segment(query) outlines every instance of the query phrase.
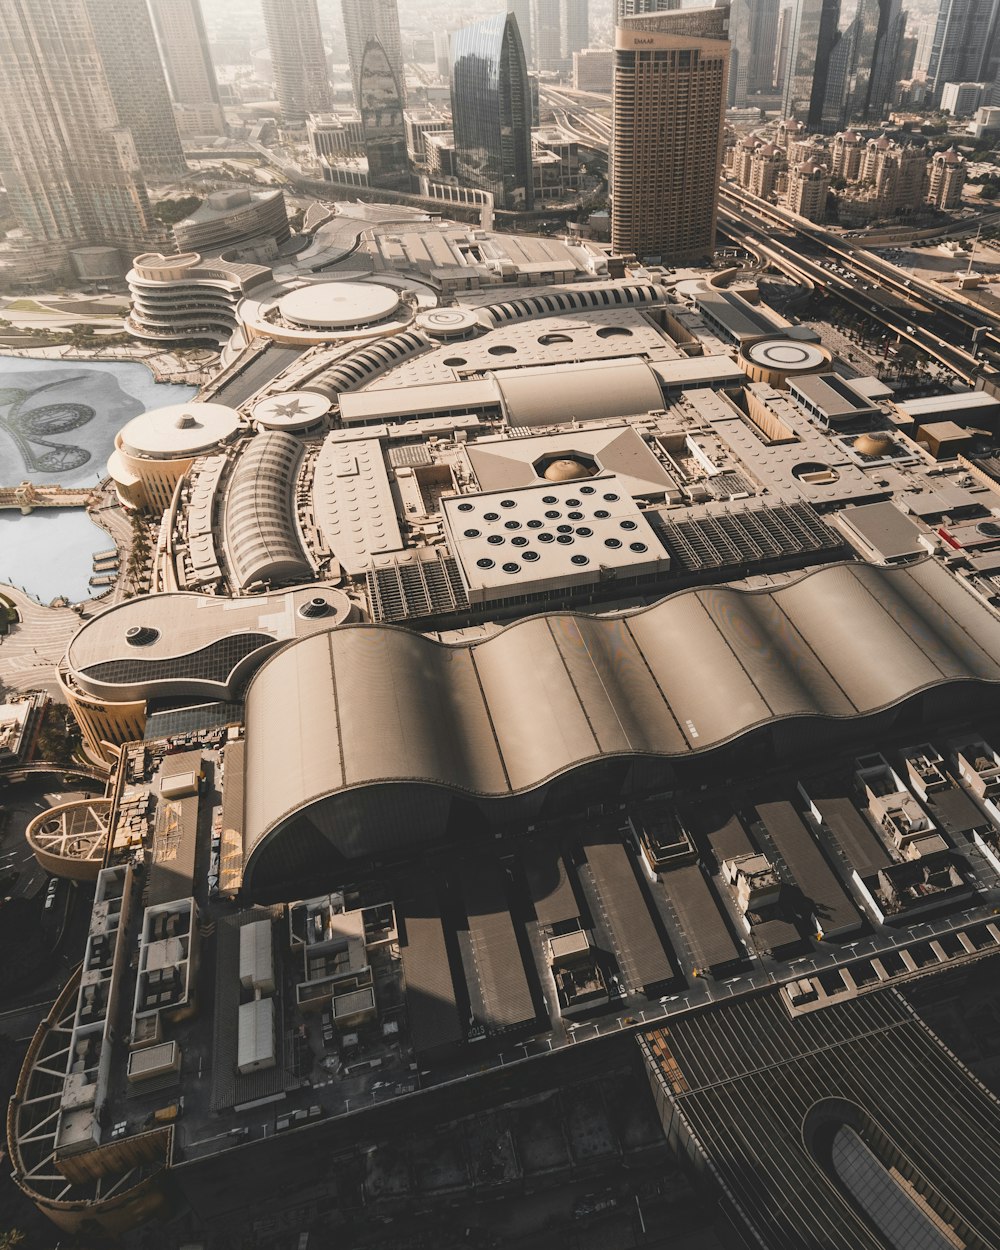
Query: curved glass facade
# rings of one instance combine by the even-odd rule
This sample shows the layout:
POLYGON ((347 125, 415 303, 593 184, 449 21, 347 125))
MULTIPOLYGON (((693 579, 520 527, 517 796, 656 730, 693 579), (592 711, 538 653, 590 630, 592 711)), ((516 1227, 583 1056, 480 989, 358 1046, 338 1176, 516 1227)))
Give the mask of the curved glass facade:
POLYGON ((499 14, 456 31, 451 38, 451 91, 454 135, 460 177, 464 182, 492 193, 497 209, 531 209, 533 205, 531 150, 531 102, 524 51, 516 19, 511 14, 499 14))
POLYGON ((400 85, 383 44, 377 39, 370 39, 365 47, 359 78, 359 97, 362 129, 369 171, 370 184, 374 187, 408 191, 410 187, 410 169, 407 151, 403 113, 403 98, 400 85))

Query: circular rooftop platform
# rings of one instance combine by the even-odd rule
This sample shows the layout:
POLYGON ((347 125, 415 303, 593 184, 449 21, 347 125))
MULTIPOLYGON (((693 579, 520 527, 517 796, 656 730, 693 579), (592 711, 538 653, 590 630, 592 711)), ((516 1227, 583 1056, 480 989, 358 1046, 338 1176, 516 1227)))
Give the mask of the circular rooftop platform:
POLYGON ((400 302, 399 294, 387 286, 368 283, 339 281, 310 285, 291 292, 280 299, 278 305, 281 316, 292 324, 310 329, 334 330, 355 328, 380 322, 396 311, 400 302))
POLYGON ((418 327, 430 336, 437 339, 450 339, 464 336, 473 332, 480 324, 475 312, 467 309, 455 308, 439 308, 420 311, 415 320, 418 327))
POLYGON ((790 339, 769 339, 752 343, 745 348, 745 357, 755 365, 784 373, 793 373, 798 371, 809 372, 825 366, 828 360, 827 355, 816 345, 790 339))
POLYGON ((299 390, 271 396, 255 404, 252 410, 252 418, 257 425, 264 429, 292 432, 307 429, 322 420, 330 410, 330 400, 320 393, 306 390, 299 390))
POLYGON ((181 459, 204 453, 230 438, 241 425, 241 418, 235 410, 222 404, 199 402, 190 402, 151 410, 136 417, 123 428, 120 435, 122 447, 128 454, 155 459, 181 459))
POLYGON ((64 804, 48 809, 32 820, 26 829, 26 839, 40 866, 51 875, 81 881, 95 881, 102 865, 112 801, 106 798, 89 798, 64 804))

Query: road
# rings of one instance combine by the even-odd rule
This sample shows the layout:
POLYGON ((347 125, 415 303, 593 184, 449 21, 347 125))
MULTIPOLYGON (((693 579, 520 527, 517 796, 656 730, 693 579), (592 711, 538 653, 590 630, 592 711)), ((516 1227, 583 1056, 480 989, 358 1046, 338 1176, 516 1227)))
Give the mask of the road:
POLYGON ((727 185, 720 196, 720 229, 732 239, 770 261, 778 269, 821 290, 830 292, 940 363, 969 385, 1000 384, 1000 374, 979 358, 973 335, 1000 348, 1000 338, 982 313, 855 245, 727 185))

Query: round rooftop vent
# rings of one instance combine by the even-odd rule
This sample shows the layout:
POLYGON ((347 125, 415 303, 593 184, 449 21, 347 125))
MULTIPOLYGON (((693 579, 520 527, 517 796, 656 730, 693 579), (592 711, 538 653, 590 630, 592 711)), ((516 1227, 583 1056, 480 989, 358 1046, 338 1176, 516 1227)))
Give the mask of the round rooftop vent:
POLYGON ((322 596, 313 596, 300 606, 299 611, 299 615, 304 618, 311 619, 321 618, 329 614, 331 610, 331 606, 328 601, 322 596))
POLYGON ((150 626, 135 625, 127 629, 125 636, 128 644, 134 646, 147 646, 155 642, 160 636, 160 631, 150 626))

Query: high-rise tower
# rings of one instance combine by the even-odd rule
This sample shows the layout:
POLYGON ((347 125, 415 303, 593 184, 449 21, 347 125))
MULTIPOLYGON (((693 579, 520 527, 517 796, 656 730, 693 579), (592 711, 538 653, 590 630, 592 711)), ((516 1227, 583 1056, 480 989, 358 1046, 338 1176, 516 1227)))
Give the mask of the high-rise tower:
POLYGON ((492 192, 497 209, 530 209, 533 204, 533 174, 531 158, 531 99, 524 53, 517 21, 512 14, 498 14, 457 30, 451 38, 451 89, 453 128, 460 176, 471 185, 492 192))
POLYGON ((397 0, 342 0, 342 10, 348 56, 356 106, 361 109, 360 79, 365 50, 370 40, 377 39, 382 46, 405 102, 405 81, 397 0))
POLYGON ((374 187, 406 191, 410 190, 410 166, 407 151, 402 92, 384 48, 376 38, 367 43, 363 54, 360 77, 360 109, 362 132, 367 159, 370 185, 374 187))
POLYGON ((150 11, 179 130, 185 136, 225 134, 225 120, 215 71, 203 18, 200 0, 149 0, 150 11))
POLYGON ((507 0, 507 12, 513 14, 516 18, 525 56, 526 64, 530 67, 534 65, 534 55, 531 22, 531 0, 507 0))
POLYGON ((679 10, 681 6, 681 0, 614 0, 614 7, 613 12, 615 29, 619 26, 624 19, 631 17, 650 15, 659 13, 679 10))
POLYGON ((328 111, 332 103, 324 49, 316 0, 263 0, 263 14, 277 95, 284 125, 289 127, 302 126, 309 114, 328 111))
POLYGON ((645 17, 625 18, 616 31, 613 101, 613 137, 611 239, 615 251, 659 258, 665 264, 693 262, 710 257, 714 250, 730 45, 728 39, 729 6, 678 11, 645 17))
POLYGON ((110 244, 132 254, 162 240, 163 232, 152 216, 132 133, 120 115, 91 19, 91 6, 83 0, 5 0, 0 7, 0 171, 16 222, 34 242, 52 244, 53 261, 65 259, 65 249, 76 245, 110 244))
POLYGON ((87 14, 105 76, 120 122, 130 129, 141 170, 147 179, 172 179, 186 174, 187 170, 146 0, 86 0, 87 14))
POLYGON ((729 75, 729 106, 734 107, 746 107, 750 96, 762 93, 769 94, 773 86, 775 50, 777 40, 779 0, 732 0, 730 20, 731 57, 729 75))
POLYGON ((1000 50, 1000 0, 941 0, 932 40, 926 78, 937 100, 946 82, 981 81, 993 84, 997 76, 996 58, 1000 50))
POLYGON ((839 63, 832 64, 839 40, 840 0, 793 0, 790 22, 783 88, 782 113, 785 118, 795 117, 816 131, 824 127, 824 106, 827 100, 828 79, 832 68, 835 74, 839 71, 839 63))

